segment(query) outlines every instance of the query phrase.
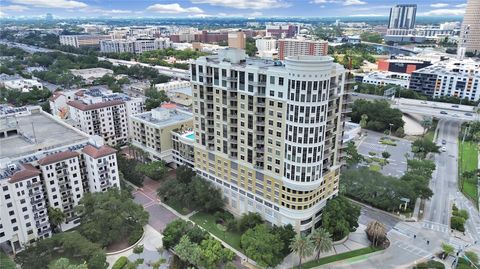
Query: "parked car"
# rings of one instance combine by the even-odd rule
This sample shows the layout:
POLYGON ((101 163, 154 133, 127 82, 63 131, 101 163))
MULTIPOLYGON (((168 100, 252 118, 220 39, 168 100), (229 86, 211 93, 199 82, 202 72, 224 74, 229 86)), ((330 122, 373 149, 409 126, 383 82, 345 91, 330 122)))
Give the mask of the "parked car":
POLYGON ((444 145, 441 149, 442 152, 445 152, 446 151, 446 147, 444 145))
POLYGON ((444 140, 446 139, 442 140, 442 145, 446 145, 446 140, 444 140))
POLYGON ((473 116, 473 114, 468 112, 464 114, 467 116, 473 116))
POLYGON ((452 105, 453 108, 459 108, 459 105, 452 105))
POLYGON ((440 114, 445 114, 443 115, 449 114, 445 111, 440 111, 440 114))

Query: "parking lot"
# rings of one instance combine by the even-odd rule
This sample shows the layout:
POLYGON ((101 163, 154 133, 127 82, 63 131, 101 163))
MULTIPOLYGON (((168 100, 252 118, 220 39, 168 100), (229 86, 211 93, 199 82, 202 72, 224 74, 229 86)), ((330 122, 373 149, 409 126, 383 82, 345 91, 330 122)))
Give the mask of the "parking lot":
POLYGON ((387 159, 389 163, 384 166, 380 171, 383 175, 398 177, 402 176, 405 173, 407 166, 405 154, 407 153, 411 155, 411 142, 407 140, 395 137, 388 137, 396 143, 396 146, 390 145, 385 145, 380 143, 380 139, 387 136, 381 133, 369 131, 361 131, 366 133, 366 135, 362 136, 358 144, 358 152, 365 157, 370 157, 369 152, 376 152, 375 156, 382 159, 382 152, 386 151, 390 153, 391 156, 387 159))

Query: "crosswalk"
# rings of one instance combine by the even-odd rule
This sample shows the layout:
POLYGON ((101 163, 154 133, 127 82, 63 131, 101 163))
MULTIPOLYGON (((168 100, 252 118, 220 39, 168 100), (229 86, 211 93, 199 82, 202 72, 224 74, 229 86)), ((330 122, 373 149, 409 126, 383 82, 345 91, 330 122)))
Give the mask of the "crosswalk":
POLYGON ((402 249, 408 252, 421 258, 425 258, 430 256, 433 254, 429 252, 412 244, 402 241, 396 241, 393 245, 402 249))
POLYGON ((444 233, 448 233, 449 232, 449 228, 447 225, 439 223, 428 221, 423 221, 422 225, 422 229, 423 228, 435 231, 444 233))

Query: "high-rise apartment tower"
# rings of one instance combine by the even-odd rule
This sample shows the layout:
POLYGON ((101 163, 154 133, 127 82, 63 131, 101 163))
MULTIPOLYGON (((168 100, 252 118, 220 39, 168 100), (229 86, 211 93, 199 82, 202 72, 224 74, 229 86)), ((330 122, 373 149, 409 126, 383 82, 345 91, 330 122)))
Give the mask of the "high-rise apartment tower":
POLYGON ((348 111, 344 98, 345 69, 327 56, 290 56, 283 62, 247 58, 243 50, 227 49, 220 51, 218 55, 201 57, 191 64, 191 81, 194 95, 195 167, 197 173, 221 189, 227 202, 226 208, 237 215, 248 212, 258 212, 269 222, 276 225, 292 224, 297 231, 308 232, 319 226, 322 212, 327 200, 337 195, 340 166, 340 152, 344 115, 348 111))
POLYGON ((415 25, 416 14, 417 6, 416 4, 402 4, 400 5, 396 5, 390 9, 390 14, 388 28, 391 29, 414 29, 415 25))
POLYGON ((460 34, 459 49, 466 52, 470 52, 476 54, 480 54, 480 0, 468 0, 463 22, 460 34))

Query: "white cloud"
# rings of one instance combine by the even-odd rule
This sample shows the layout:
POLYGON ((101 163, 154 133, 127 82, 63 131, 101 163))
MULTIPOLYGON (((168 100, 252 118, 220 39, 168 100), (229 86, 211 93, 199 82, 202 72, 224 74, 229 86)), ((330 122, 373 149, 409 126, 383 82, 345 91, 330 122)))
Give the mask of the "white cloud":
POLYGON ((449 6, 449 4, 445 3, 434 3, 429 6, 436 8, 441 8, 449 6))
POLYGON ((427 12, 421 13, 418 15, 429 16, 449 16, 462 15, 466 12, 465 11, 464 9, 436 9, 427 12))
POLYGON ((262 14, 264 13, 260 12, 256 11, 258 12, 254 12, 249 15, 255 17, 256 17, 264 15, 262 14))
POLYGON ((11 5, 7 6, 0 6, 0 9, 4 11, 8 10, 10 11, 21 12, 29 9, 28 7, 19 5, 11 5))
POLYGON ((318 4, 333 3, 337 4, 341 4, 344 6, 358 5, 362 5, 367 4, 367 2, 359 0, 313 0, 309 3, 318 4))
POLYGON ((170 14, 187 13, 203 13, 203 10, 197 7, 191 7, 187 8, 181 7, 178 3, 175 3, 171 4, 155 4, 148 7, 147 6, 147 10, 152 11, 158 13, 170 14))
POLYGON ((461 4, 455 5, 455 7, 462 8, 463 8, 467 7, 467 3, 465 3, 461 4))
POLYGON ((12 3, 28 5, 36 7, 47 8, 61 8, 65 9, 78 8, 84 8, 88 6, 88 5, 82 2, 70 0, 11 0, 12 3))
POLYGON ((114 9, 112 10, 106 11, 107 13, 116 14, 127 14, 132 12, 129 10, 122 10, 114 9))
POLYGON ((381 17, 385 15, 383 14, 376 14, 370 13, 372 14, 358 14, 350 15, 348 16, 355 17, 381 17))
POLYGON ((7 15, 7 14, 1 11, 0 12, 0 17, 6 17, 7 15))
POLYGON ((192 3, 199 4, 208 4, 218 6, 223 6, 231 8, 242 9, 269 9, 273 8, 288 7, 292 5, 281 0, 191 0, 192 3))

